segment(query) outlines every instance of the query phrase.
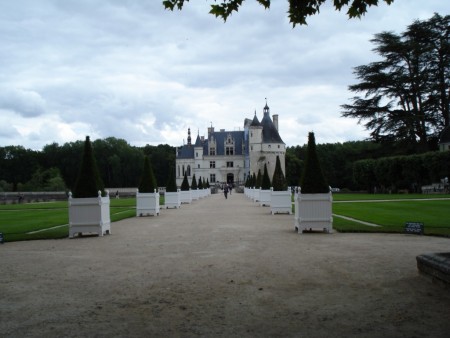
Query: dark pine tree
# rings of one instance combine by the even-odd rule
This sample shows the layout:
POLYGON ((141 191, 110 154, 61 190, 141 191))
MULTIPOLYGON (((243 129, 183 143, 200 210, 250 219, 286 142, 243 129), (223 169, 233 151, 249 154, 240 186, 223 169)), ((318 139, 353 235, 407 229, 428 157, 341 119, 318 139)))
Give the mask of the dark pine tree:
POLYGON ((306 193, 310 194, 319 193, 329 193, 329 187, 323 174, 316 151, 316 147, 314 133, 310 131, 308 138, 308 145, 304 168, 302 175, 300 183, 301 189, 301 193, 306 193))
POLYGON ((144 161, 144 167, 140 183, 138 187, 140 193, 152 193, 157 189, 157 185, 153 170, 148 156, 145 156, 144 161))
POLYGON ((195 174, 194 174, 192 179, 191 188, 192 189, 194 190, 198 188, 197 182, 196 179, 195 174))
POLYGON ((78 198, 82 198, 97 197, 100 190, 103 194, 104 187, 101 179, 93 152, 89 136, 86 136, 84 147, 83 155, 77 179, 75 183, 73 193, 73 197, 78 198))
POLYGON ((175 177, 175 170, 172 168, 171 167, 169 174, 168 180, 166 186, 166 192, 177 192, 177 187, 175 177))
POLYGON ((276 158, 276 164, 274 173, 272 181, 273 190, 276 191, 283 191, 287 190, 287 182, 282 170, 280 160, 278 155, 276 158))
POLYGON ((187 176, 187 175, 185 172, 184 178, 181 185, 181 189, 179 190, 184 191, 189 191, 190 187, 187 176))
POLYGON ((267 166, 268 165, 264 164, 264 172, 262 177, 261 188, 261 189, 266 190, 270 190, 271 184, 271 182, 268 173, 267 166))

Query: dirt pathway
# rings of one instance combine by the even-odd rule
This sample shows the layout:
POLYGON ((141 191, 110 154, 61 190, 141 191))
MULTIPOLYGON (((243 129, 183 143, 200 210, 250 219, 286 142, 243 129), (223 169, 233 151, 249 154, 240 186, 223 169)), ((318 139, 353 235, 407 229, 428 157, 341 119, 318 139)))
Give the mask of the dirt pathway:
POLYGON ((112 236, 10 243, 0 245, 0 337, 7 337, 333 337, 450 337, 450 291, 418 274, 415 257, 421 253, 450 251, 450 239, 412 235, 368 234, 309 234, 299 235, 294 232, 293 215, 270 215, 269 208, 259 207, 240 194, 233 193, 226 201, 222 195, 214 195, 177 210, 162 210, 159 217, 134 218, 112 223, 112 236))

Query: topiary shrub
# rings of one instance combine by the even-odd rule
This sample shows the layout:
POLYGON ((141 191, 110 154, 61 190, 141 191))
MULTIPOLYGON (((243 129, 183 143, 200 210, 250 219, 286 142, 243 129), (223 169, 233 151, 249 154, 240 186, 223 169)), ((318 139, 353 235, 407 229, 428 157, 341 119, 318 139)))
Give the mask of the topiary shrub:
POLYGON ((145 156, 144 161, 144 167, 142 176, 138 188, 140 193, 153 193, 157 187, 156 179, 153 172, 152 168, 150 164, 150 160, 148 156, 145 156))
POLYGON ((306 157, 303 171, 300 183, 301 193, 313 194, 316 193, 328 193, 330 190, 322 171, 317 155, 316 148, 314 133, 310 131, 308 138, 308 144, 306 157))
POLYGON ((271 182, 268 173, 267 166, 268 165, 264 164, 264 172, 262 177, 261 188, 261 189, 266 190, 270 190, 271 186, 271 182))
POLYGON ((283 191, 287 190, 287 182, 282 170, 281 165, 281 163, 278 155, 277 154, 276 160, 276 164, 274 173, 272 181, 272 186, 274 191, 283 191))
POLYGON ((183 191, 189 191, 190 187, 187 176, 187 175, 185 172, 184 178, 182 182, 180 190, 183 191))
POLYGON ((199 189, 203 189, 203 183, 201 177, 199 177, 198 186, 199 189))
POLYGON ((166 186, 166 192, 177 192, 177 188, 175 176, 175 171, 172 167, 169 172, 169 175, 168 180, 166 186))
POLYGON ((206 188, 210 188, 210 185, 208 177, 206 183, 206 188))
POLYGON ((261 170, 259 169, 258 168, 258 173, 256 177, 256 181, 255 186, 258 190, 259 189, 261 188, 262 180, 261 170))
POLYGON ((89 136, 86 136, 81 164, 77 178, 74 186, 73 193, 73 197, 77 198, 81 198, 98 197, 98 191, 104 192, 104 186, 98 171, 98 169, 92 148, 89 136))
POLYGON ((192 189, 194 190, 198 188, 197 182, 196 179, 195 174, 194 174, 192 179, 191 188, 192 189))
POLYGON ((256 175, 254 172, 251 178, 251 187, 256 187, 257 180, 256 175))

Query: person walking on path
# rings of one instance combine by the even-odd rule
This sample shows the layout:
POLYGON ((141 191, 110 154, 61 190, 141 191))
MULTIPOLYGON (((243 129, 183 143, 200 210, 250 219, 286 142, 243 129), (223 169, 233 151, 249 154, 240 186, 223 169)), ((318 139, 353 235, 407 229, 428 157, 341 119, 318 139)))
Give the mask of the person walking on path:
POLYGON ((224 187, 224 195, 227 200, 228 189, 228 187, 226 184, 224 187))

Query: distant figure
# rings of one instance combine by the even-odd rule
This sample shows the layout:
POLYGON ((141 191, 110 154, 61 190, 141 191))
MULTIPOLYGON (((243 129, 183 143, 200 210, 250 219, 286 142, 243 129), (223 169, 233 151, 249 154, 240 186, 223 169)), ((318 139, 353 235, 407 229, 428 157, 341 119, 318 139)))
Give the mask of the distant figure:
POLYGON ((228 189, 228 187, 226 184, 224 187, 224 195, 227 200, 228 189))
POLYGON ((119 199, 119 194, 118 189, 115 194, 115 198, 118 199, 119 199))
POLYGON ((232 185, 230 182, 229 187, 229 192, 231 196, 232 189, 232 185))

